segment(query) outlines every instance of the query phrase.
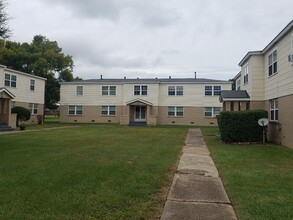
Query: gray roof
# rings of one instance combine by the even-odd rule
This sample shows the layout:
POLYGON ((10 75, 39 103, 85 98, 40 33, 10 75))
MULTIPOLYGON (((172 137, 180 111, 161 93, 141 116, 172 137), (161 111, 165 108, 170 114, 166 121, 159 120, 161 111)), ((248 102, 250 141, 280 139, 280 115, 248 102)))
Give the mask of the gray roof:
POLYGON ((92 79, 76 81, 67 82, 63 82, 60 84, 168 84, 184 83, 191 84, 198 84, 209 83, 214 84, 218 83, 231 84, 233 83, 231 81, 217 80, 212 79, 196 78, 149 78, 139 79, 141 78, 133 79, 129 79, 126 78, 122 79, 92 79))
POLYGON ((250 99, 250 97, 246 90, 222 90, 221 93, 220 97, 220 101, 237 101, 237 100, 241 101, 245 101, 250 99))

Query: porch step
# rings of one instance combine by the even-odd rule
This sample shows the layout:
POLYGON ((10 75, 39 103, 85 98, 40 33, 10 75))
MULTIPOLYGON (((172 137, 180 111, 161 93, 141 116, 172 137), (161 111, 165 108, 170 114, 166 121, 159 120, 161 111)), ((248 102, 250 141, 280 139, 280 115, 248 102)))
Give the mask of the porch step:
POLYGON ((130 121, 129 126, 133 126, 142 127, 146 126, 148 124, 145 122, 131 122, 130 121))
POLYGON ((14 129, 7 125, 8 124, 2 123, 0 125, 0 132, 7 131, 13 131, 14 129))

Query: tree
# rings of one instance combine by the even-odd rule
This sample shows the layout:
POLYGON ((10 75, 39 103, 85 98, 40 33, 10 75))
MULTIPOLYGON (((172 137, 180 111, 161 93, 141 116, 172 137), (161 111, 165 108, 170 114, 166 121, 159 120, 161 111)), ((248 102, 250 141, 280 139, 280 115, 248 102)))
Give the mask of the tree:
POLYGON ((73 72, 73 60, 71 56, 64 54, 56 41, 51 41, 44 36, 40 35, 36 35, 31 43, 20 43, 2 40, 0 38, 0 63, 7 66, 9 68, 16 70, 43 77, 47 79, 46 83, 45 94, 45 107, 51 109, 55 109, 60 98, 59 89, 60 91, 60 81, 74 81, 73 72))
POLYGON ((11 35, 11 31, 8 25, 8 20, 10 19, 6 13, 5 10, 6 5, 4 1, 5 0, 0 0, 0 38, 6 39, 10 37, 11 35))

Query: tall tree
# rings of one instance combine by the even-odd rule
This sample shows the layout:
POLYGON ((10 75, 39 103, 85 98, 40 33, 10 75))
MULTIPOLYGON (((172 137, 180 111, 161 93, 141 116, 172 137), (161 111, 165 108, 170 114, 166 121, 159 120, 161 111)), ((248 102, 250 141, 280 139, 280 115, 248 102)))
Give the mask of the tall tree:
POLYGON ((47 79, 46 85, 45 98, 45 107, 52 109, 56 108, 60 97, 59 92, 60 86, 59 81, 70 81, 74 80, 73 73, 73 60, 71 56, 64 54, 56 41, 51 41, 45 37, 41 35, 36 35, 31 43, 20 43, 2 40, 0 38, 0 63, 9 67, 16 70, 43 77, 47 79))
POLYGON ((6 39, 10 37, 11 35, 11 31, 8 25, 8 22, 9 18, 6 12, 5 13, 6 5, 4 1, 5 0, 0 0, 0 38, 6 39))

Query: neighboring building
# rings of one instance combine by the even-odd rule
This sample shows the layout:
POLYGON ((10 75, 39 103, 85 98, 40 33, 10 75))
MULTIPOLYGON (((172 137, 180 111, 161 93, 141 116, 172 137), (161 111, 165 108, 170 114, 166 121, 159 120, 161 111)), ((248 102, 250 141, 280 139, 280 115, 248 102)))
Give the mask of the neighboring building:
POLYGON ((292 114, 293 110, 293 20, 261 51, 254 51, 248 52, 240 62, 241 72, 235 76, 236 88, 241 90, 223 92, 221 96, 221 100, 223 103, 223 108, 226 110, 264 109, 268 111, 269 113, 268 140, 273 142, 281 144, 288 147, 293 148, 293 137, 292 133, 293 129, 293 119, 292 114), (243 89, 247 94, 245 98, 243 92, 239 93, 243 89), (233 101, 231 98, 233 95, 233 101))
POLYGON ((12 107, 17 106, 21 106, 26 108, 31 111, 31 116, 30 123, 37 123, 37 115, 43 115, 44 109, 44 105, 45 79, 40 77, 6 68, 6 66, 0 65, 0 124, 5 124, 15 128, 15 116, 10 113, 12 107))
POLYGON ((66 82, 61 83, 60 107, 60 122, 101 123, 118 123, 126 125, 134 123, 145 123, 151 125, 161 124, 204 125, 217 124, 215 115, 219 114, 222 105, 219 101, 219 94, 222 89, 227 90, 231 89, 232 82, 216 80, 191 78, 187 79, 170 78, 164 79, 101 79, 66 82))

